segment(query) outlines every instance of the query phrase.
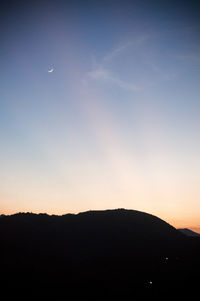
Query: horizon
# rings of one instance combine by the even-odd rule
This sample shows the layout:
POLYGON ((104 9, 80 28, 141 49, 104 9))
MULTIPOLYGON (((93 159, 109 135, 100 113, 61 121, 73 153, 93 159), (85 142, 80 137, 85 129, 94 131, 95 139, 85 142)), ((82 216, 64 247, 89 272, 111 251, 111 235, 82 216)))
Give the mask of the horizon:
POLYGON ((60 214, 49 213, 45 212, 40 212, 22 211, 16 212, 9 214, 0 214, 0 218, 2 216, 10 216, 20 214, 29 214, 40 215, 57 216, 59 217, 67 215, 78 215, 84 213, 90 212, 109 211, 125 210, 126 211, 135 211, 143 213, 154 216, 162 220, 172 226, 176 229, 188 229, 200 234, 200 227, 187 226, 183 224, 183 225, 181 224, 176 226, 174 225, 170 222, 161 218, 161 217, 155 215, 148 212, 138 210, 127 208, 108 208, 104 209, 94 209, 96 210, 89 209, 85 211, 75 212, 68 212, 60 214))
POLYGON ((19 212, 30 212, 60 215, 95 210, 103 210, 121 208, 130 208, 157 216, 177 228, 188 228, 200 234, 200 191, 199 187, 200 169, 200 122, 199 118, 200 106, 200 5, 195 0, 187 1, 136 0, 114 1, 67 1, 61 0, 28 1, 21 0, 16 3, 3 2, 0 14, 1 42, 0 71, 0 160, 1 164, 0 177, 0 214, 10 215, 19 212))

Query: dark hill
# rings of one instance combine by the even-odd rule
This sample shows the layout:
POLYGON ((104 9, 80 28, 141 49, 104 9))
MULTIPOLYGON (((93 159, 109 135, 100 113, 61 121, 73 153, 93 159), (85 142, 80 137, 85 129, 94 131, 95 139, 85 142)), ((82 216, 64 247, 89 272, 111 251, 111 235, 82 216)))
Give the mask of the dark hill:
POLYGON ((200 234, 191 230, 187 228, 179 228, 178 230, 184 234, 191 237, 200 237, 200 234))
POLYGON ((130 293, 138 291, 144 294, 154 293, 158 294, 166 288, 166 280, 169 290, 180 289, 187 281, 187 288, 189 283, 194 284, 195 278, 191 280, 191 273, 195 273, 200 261, 197 255, 200 250, 200 240, 187 237, 170 225, 155 216, 142 212, 131 210, 117 209, 119 210, 91 211, 76 214, 70 214, 59 216, 43 214, 21 213, 8 216, 3 216, 0 220, 2 270, 4 277, 3 285, 10 287, 38 287, 61 286, 68 289, 77 288, 105 290, 130 293))

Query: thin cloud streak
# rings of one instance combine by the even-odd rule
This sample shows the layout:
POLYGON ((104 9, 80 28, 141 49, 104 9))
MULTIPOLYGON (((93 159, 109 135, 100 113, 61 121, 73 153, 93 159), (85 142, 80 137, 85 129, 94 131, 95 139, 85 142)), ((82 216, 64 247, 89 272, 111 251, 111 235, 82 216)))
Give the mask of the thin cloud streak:
POLYGON ((116 84, 119 87, 123 89, 128 91, 132 91, 134 92, 140 90, 140 87, 132 83, 130 83, 123 81, 120 79, 114 76, 110 71, 105 69, 100 68, 95 70, 94 70, 86 74, 88 78, 95 80, 99 80, 108 82, 116 84))
POLYGON ((142 36, 134 40, 131 40, 115 48, 104 56, 102 60, 102 63, 104 63, 112 61, 114 59, 124 51, 128 49, 130 47, 135 47, 140 45, 151 37, 151 35, 142 35, 142 36))
MULTIPOLYGON (((154 58, 148 57, 146 50, 148 47, 144 44, 153 38, 158 37, 154 32, 150 34, 142 35, 125 43, 122 43, 117 47, 110 51, 98 62, 93 55, 92 60, 92 70, 85 73, 83 80, 84 83, 89 83, 90 80, 103 81, 101 82, 113 84, 126 91, 130 91, 134 92, 143 90, 150 87, 154 86, 160 83, 160 82, 172 80, 178 75, 175 71, 170 73, 164 70, 156 63, 154 58), (138 54, 143 64, 143 68, 145 65, 148 71, 150 67, 152 71, 152 75, 150 78, 147 74, 146 79, 140 80, 141 76, 139 69, 139 77, 137 77, 137 83, 121 79, 121 76, 112 70, 112 64, 116 62, 116 67, 118 61, 125 57, 126 51, 130 50, 129 47, 138 57, 138 54), (143 50, 145 45, 145 51, 143 50)), ((138 65, 137 64, 136 69, 133 73, 137 72, 138 65)))
POLYGON ((110 83, 115 84, 119 87, 127 91, 131 91, 134 92, 140 90, 141 90, 141 86, 137 84, 129 82, 122 80, 117 76, 110 70, 109 71, 108 65, 119 56, 123 55, 126 50, 131 47, 138 47, 151 37, 151 35, 147 34, 146 35, 142 35, 139 37, 133 40, 129 40, 128 42, 124 43, 110 51, 101 59, 99 63, 96 60, 94 56, 92 57, 93 65, 93 70, 86 73, 83 82, 87 82, 90 79, 98 81, 102 81, 110 83))

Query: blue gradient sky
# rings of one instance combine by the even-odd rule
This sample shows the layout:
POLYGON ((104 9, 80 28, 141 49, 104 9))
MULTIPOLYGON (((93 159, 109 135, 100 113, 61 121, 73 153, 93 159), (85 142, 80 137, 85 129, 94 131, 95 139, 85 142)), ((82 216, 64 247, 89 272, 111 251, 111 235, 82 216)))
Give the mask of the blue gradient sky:
POLYGON ((20 211, 44 212, 59 214, 84 211, 89 209, 128 208, 145 211, 156 215, 176 226, 187 226, 200 229, 200 120, 200 10, 195 1, 70 1, 19 1, 15 4, 6 1, 1 10, 0 33, 0 159, 1 163, 0 176, 0 195, 1 213, 9 214, 20 211), (54 68, 54 72, 48 73, 50 68, 54 68))

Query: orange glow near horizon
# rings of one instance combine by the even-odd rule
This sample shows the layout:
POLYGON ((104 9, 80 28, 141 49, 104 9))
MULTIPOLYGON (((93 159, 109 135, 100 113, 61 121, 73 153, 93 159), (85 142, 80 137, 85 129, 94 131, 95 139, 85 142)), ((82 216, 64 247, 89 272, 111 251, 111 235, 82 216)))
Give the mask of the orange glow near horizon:
POLYGON ((147 126, 143 120, 147 118, 149 107, 144 108, 147 113, 139 116, 138 130, 141 144, 144 144, 145 152, 128 148, 123 136, 119 131, 117 124, 110 111, 104 107, 94 93, 88 90, 82 98, 84 105, 80 107, 92 130, 91 137, 97 149, 90 151, 82 141, 83 145, 79 145, 79 139, 74 139, 74 148, 69 161, 65 154, 67 151, 66 138, 63 136, 62 149, 52 145, 49 149, 42 143, 42 151, 45 155, 46 164, 45 168, 35 168, 34 162, 29 162, 28 167, 24 161, 14 163, 14 170, 12 162, 4 175, 4 187, 0 196, 2 214, 11 214, 19 212, 28 212, 54 214, 60 215, 68 213, 77 213, 89 210, 98 210, 122 208, 143 211, 157 216, 177 228, 189 228, 200 232, 199 214, 200 210, 198 181, 197 180, 198 174, 185 174, 182 165, 184 161, 184 169, 190 170, 191 166, 196 166, 195 158, 188 160, 182 156, 178 152, 172 155, 170 147, 164 147, 159 144, 164 143, 161 132, 162 124, 160 122, 158 132, 156 121, 158 116, 154 113, 154 122, 151 122, 151 127, 147 126), (192 197, 192 207, 190 201, 192 197))
POLYGON ((2 214, 9 215, 15 214, 21 212, 29 212, 38 214, 41 213, 45 213, 51 215, 62 215, 70 213, 73 214, 77 214, 81 212, 92 210, 105 210, 123 208, 125 209, 136 210, 142 211, 156 216, 162 219, 171 225, 176 228, 188 228, 198 233, 200 233, 200 226, 198 214, 196 214, 196 219, 193 211, 190 214, 183 216, 180 214, 178 218, 171 218, 171 216, 163 213, 162 211, 160 212, 156 211, 148 211, 140 210, 140 208, 135 208, 113 207, 107 207, 109 208, 103 207, 102 208, 96 207, 93 208, 89 207, 83 207, 78 210, 74 210, 74 208, 70 210, 66 210, 50 208, 46 209, 41 207, 40 209, 33 208, 29 207, 27 210, 26 206, 20 208, 16 206, 16 208, 12 208, 6 207, 7 208, 2 208, 0 213, 2 214))

